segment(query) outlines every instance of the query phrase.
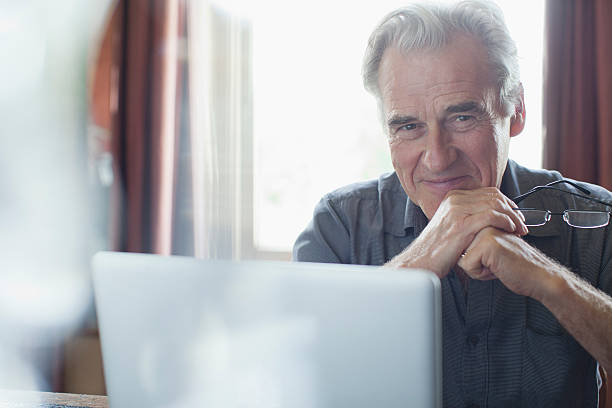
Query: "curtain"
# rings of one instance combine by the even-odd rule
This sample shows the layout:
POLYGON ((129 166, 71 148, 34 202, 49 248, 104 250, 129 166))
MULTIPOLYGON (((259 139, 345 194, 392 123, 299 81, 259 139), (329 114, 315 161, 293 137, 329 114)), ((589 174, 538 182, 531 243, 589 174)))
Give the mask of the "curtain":
POLYGON ((548 0, 546 15, 546 34, 545 81, 543 120, 545 132, 544 145, 544 167, 561 171, 565 176, 602 185, 612 190, 612 69, 612 25, 608 24, 612 16, 612 3, 607 0, 548 0))
POLYGON ((112 250, 189 255, 204 258, 242 259, 252 255, 252 182, 253 176, 252 119, 251 28, 249 22, 207 1, 167 0, 122 0, 118 3, 116 28, 121 32, 117 42, 116 75, 111 75, 110 100, 117 99, 109 146, 112 165, 110 239, 112 250))
MULTIPOLYGON (((612 68, 612 17, 612 3, 608 0, 548 0, 546 6, 546 41, 544 105, 543 113, 544 129, 544 167, 561 171, 565 176, 601 185, 612 190, 612 68)), ((601 372, 605 382, 600 391, 600 406, 612 407, 612 384, 606 380, 606 372, 601 372)))
MULTIPOLYGON (((88 139, 90 171, 96 187, 90 191, 91 213, 96 214, 96 249, 196 256, 202 258, 238 259, 248 257, 252 248, 252 185, 251 28, 249 22, 203 0, 118 0, 98 42, 89 75, 89 116, 88 139)), ((54 370, 57 380, 53 390, 80 392, 73 379, 83 372, 82 365, 96 351, 73 347, 98 336, 95 322, 91 330, 82 330, 72 343, 67 343, 64 365, 54 370)), ((97 383, 88 365, 86 378, 103 393, 102 372, 97 383)))
POLYGON ((180 58, 180 46, 185 30, 185 4, 178 0, 125 0, 119 3, 118 10, 122 16, 119 64, 117 68, 119 80, 117 81, 118 107, 113 128, 111 147, 113 159, 113 172, 116 176, 112 194, 112 249, 133 252, 172 253, 172 234, 175 211, 175 197, 180 127, 179 117, 181 109, 184 59, 180 58))
POLYGON ((204 1, 190 1, 188 33, 190 108, 190 138, 192 155, 194 255, 201 258, 241 259, 253 257, 253 164, 251 27, 248 21, 204 1))

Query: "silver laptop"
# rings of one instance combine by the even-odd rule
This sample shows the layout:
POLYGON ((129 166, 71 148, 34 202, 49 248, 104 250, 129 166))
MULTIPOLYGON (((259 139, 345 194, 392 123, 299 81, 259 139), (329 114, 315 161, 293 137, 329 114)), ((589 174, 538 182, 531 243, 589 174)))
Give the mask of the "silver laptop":
POLYGON ((102 252, 93 257, 94 284, 106 383, 111 407, 181 407, 244 408, 441 407, 441 304, 439 279, 429 272, 349 265, 251 261, 243 262, 197 260, 193 258, 102 252))

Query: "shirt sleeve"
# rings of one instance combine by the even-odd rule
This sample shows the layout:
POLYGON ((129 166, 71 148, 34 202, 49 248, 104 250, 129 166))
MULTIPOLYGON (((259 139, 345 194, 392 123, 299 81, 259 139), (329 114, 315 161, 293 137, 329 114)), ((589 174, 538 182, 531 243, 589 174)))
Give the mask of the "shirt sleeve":
POLYGON ((298 237, 293 248, 293 260, 301 262, 346 263, 350 263, 350 237, 349 232, 333 202, 329 196, 325 196, 316 206, 314 211, 313 218, 305 229, 298 237))

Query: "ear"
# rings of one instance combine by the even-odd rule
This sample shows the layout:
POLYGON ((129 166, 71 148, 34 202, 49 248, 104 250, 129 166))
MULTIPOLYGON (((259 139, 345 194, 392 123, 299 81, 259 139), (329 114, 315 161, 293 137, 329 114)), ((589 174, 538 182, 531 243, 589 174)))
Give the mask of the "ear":
POLYGON ((522 84, 519 84, 520 90, 518 99, 515 105, 515 109, 514 113, 510 119, 510 137, 514 137, 521 133, 525 126, 526 112, 524 100, 524 92, 522 84))

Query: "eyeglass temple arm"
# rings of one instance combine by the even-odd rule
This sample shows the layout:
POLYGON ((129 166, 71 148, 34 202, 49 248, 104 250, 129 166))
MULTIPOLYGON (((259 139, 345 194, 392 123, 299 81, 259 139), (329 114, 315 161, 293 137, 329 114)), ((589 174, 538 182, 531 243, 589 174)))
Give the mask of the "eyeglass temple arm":
POLYGON ((567 179, 560 179, 547 184, 544 186, 550 186, 561 183, 565 183, 569 184, 579 190, 585 194, 590 195, 591 193, 589 190, 567 179))
POLYGON ((612 208, 612 203, 600 200, 584 195, 572 192, 562 189, 548 185, 543 186, 539 186, 535 187, 527 192, 512 199, 516 205, 517 204, 529 196, 538 191, 544 189, 550 189, 559 191, 575 196, 579 197, 605 205, 612 208))
MULTIPOLYGON (((539 186, 533 188, 525 193, 514 198, 515 204, 532 194, 544 188, 553 186, 554 185, 562 183, 566 183, 576 188, 585 194, 590 195, 591 193, 589 190, 567 179, 561 179, 539 186)), ((570 191, 563 190, 556 188, 551 188, 554 189, 572 194, 570 191)))

